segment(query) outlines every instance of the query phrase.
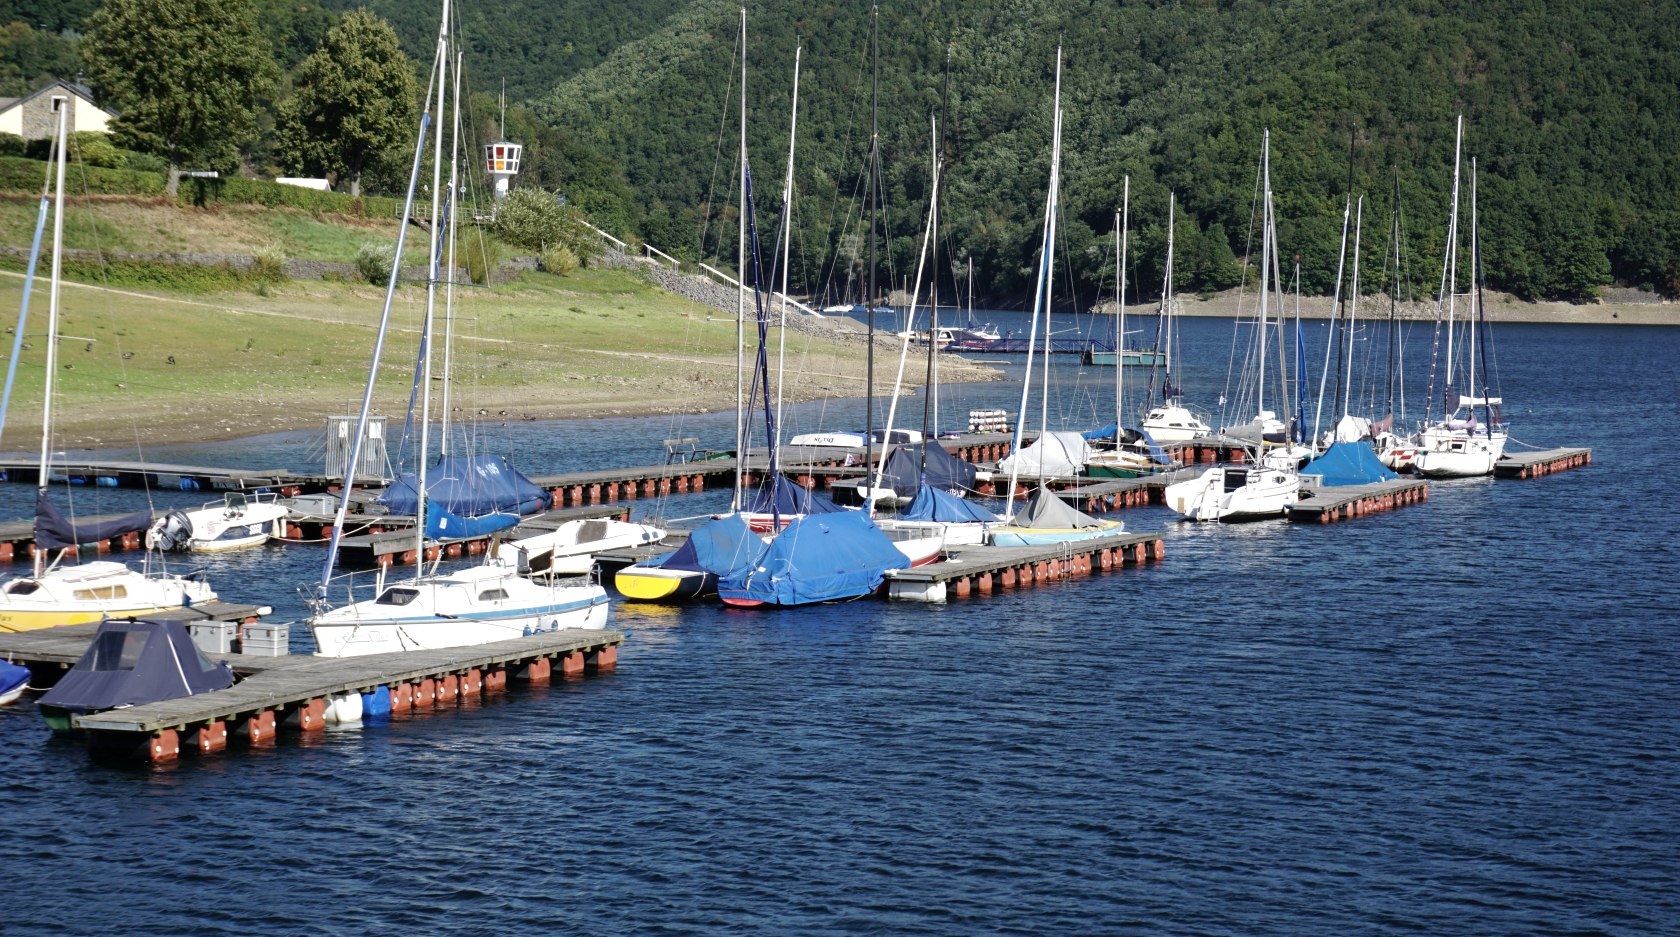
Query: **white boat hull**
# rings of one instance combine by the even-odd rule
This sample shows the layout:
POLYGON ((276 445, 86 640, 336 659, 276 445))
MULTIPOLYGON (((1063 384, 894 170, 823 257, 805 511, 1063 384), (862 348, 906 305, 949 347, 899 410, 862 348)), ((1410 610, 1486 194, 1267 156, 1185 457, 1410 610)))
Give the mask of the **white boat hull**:
POLYGON ((1180 405, 1169 404, 1150 411, 1142 422, 1142 428, 1158 443, 1186 442, 1211 433, 1211 428, 1188 409, 1180 405))
POLYGON ((1292 472, 1271 468, 1216 466, 1197 478, 1169 485, 1164 492, 1168 507, 1192 521, 1234 521, 1282 516, 1287 505, 1294 503, 1300 499, 1300 476, 1292 472))
POLYGON ((1490 435, 1484 432, 1445 430, 1430 430, 1423 433, 1412 463, 1412 470, 1427 477, 1441 478, 1485 476, 1492 473, 1495 465, 1502 458, 1507 436, 1503 431, 1496 430, 1490 435))
POLYGON ((657 527, 608 519, 589 519, 564 522, 552 532, 498 544, 495 556, 500 560, 516 567, 559 575, 582 575, 590 573, 595 553, 658 542, 665 537, 665 531, 657 527), (523 564, 519 559, 522 552, 524 556, 523 564))
POLYGON ((309 621, 317 646, 316 657, 344 657, 401 651, 440 649, 489 643, 543 631, 604 628, 608 619, 607 592, 597 585, 552 585, 533 582, 518 575, 512 567, 492 560, 483 566, 394 583, 380 590, 377 597, 325 612, 309 621))
POLYGON ((907 531, 912 536, 940 537, 946 547, 978 545, 985 543, 985 531, 991 524, 987 522, 957 522, 917 521, 888 518, 876 518, 876 525, 890 536, 896 531, 907 531))

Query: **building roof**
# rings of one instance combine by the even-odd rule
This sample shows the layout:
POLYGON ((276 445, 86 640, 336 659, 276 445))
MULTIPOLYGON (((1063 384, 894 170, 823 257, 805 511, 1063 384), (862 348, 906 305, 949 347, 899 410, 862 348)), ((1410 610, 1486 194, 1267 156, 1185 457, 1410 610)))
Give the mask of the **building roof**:
MULTIPOLYGON (((0 99, 0 112, 22 105, 43 95, 52 93, 59 90, 73 94, 84 101, 90 106, 98 107, 94 100, 92 89, 84 84, 60 79, 55 79, 23 97, 0 99)), ((115 115, 114 111, 106 110, 106 112, 115 115)))

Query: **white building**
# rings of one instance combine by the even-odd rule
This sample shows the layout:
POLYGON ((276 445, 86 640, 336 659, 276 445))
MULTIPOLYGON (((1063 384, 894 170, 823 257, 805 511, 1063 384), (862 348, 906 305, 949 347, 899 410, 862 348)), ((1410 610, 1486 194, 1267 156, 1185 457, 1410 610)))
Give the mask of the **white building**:
POLYGON ((84 131, 109 132, 109 124, 115 115, 100 108, 93 103, 91 91, 87 87, 62 80, 56 80, 25 96, 18 98, 0 98, 0 132, 9 133, 28 139, 43 139, 51 137, 56 130, 57 116, 52 112, 51 98, 58 95, 67 96, 70 105, 69 128, 71 132, 84 131))

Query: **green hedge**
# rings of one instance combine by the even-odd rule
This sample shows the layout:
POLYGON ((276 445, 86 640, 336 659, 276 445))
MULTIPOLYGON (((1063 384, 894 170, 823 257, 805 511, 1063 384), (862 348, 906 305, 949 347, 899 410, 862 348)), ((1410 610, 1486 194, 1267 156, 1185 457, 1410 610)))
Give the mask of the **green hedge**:
MULTIPOLYGON (((166 194, 166 178, 160 174, 123 169, 100 168, 70 165, 66 169, 66 192, 71 195, 87 193, 91 194, 156 196, 166 194)), ((39 194, 45 176, 47 164, 40 161, 16 157, 0 157, 0 191, 22 191, 39 194)))
POLYGON ((402 203, 398 199, 375 196, 352 197, 347 194, 316 190, 264 180, 229 177, 216 179, 183 178, 179 188, 179 199, 182 204, 204 206, 218 202, 232 204, 259 204, 271 207, 289 207, 308 211, 374 217, 396 217, 402 203))

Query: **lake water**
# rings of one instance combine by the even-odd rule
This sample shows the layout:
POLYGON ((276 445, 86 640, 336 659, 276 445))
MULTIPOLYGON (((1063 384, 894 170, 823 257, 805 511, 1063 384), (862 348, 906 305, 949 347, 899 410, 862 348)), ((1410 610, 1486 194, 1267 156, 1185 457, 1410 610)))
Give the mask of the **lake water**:
MULTIPOLYGON (((1537 446, 1593 446, 1594 466, 1534 480, 1435 482, 1427 504, 1331 526, 1178 524, 1162 507, 1121 512, 1130 529, 1163 531, 1165 562, 943 607, 861 602, 773 613, 615 606, 613 626, 629 632, 616 672, 426 714, 153 768, 92 763, 79 743, 51 738, 31 702, 0 709, 4 813, 14 851, 5 931, 23 934, 652 933, 1680 934, 1680 588, 1664 414, 1680 384, 1680 329, 1507 325, 1496 328, 1500 382, 1515 439, 1537 446)), ((513 452, 528 473, 659 461, 661 438, 690 434, 727 448, 731 418, 717 415, 483 427, 484 447, 513 452)), ((318 575, 321 548, 291 544, 203 560, 225 597, 274 605, 281 621, 302 615, 293 589, 318 575)), ((1185 396, 1211 410, 1226 387, 1231 321, 1185 321, 1185 396)), ((1084 369, 1058 355, 1051 423, 1079 429, 1111 419, 1113 369, 1084 369)), ((149 450, 150 459, 307 468, 302 455, 318 433, 149 450)), ((1017 382, 947 388, 944 425, 962 424, 968 408, 1019 406, 1017 382)), ((790 408, 789 431, 860 427, 862 404, 854 400, 790 408)), ((1406 342, 1414 413, 1426 378, 1428 335, 1415 328, 1406 342)), ((136 492, 75 489, 78 512, 118 510, 136 503, 136 492)), ((690 516, 715 508, 727 495, 713 492, 635 511, 690 516)), ((0 517, 27 515, 30 489, 2 485, 0 517)), ((153 496, 155 506, 205 500, 178 492, 153 496)), ((1311 325, 1308 355, 1321 359, 1323 325, 1311 325)))

